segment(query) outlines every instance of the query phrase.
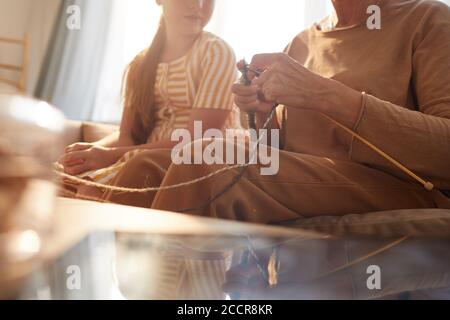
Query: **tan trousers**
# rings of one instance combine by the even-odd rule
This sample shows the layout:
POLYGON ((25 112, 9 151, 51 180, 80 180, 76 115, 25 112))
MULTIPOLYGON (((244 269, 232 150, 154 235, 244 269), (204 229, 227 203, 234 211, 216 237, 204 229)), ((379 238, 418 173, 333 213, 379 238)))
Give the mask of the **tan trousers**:
MULTIPOLYGON (((302 217, 327 216, 355 214, 388 210, 422 208, 434 208, 439 206, 432 195, 417 183, 401 179, 363 165, 349 161, 334 160, 303 154, 280 151, 280 172, 274 176, 260 176, 260 166, 255 165, 248 168, 243 178, 228 192, 205 209, 190 212, 194 215, 266 224, 282 222, 302 217)), ((140 153, 126 164, 112 183, 117 186, 138 188, 164 186, 169 186, 201 177, 219 169, 222 165, 175 165, 171 163, 171 150, 154 150, 140 153)), ((113 202, 127 205, 173 211, 199 207, 224 189, 238 173, 237 169, 219 175, 197 184, 176 189, 142 194, 119 193, 109 192, 104 197, 113 202)))

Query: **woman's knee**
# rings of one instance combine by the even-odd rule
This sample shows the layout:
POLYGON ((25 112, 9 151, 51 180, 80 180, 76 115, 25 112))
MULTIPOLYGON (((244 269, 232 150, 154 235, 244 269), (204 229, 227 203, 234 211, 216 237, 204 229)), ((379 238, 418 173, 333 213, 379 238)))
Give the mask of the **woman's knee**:
POLYGON ((234 137, 229 137, 227 138, 201 139, 195 140, 181 147, 173 149, 171 153, 173 164, 182 165, 198 165, 202 164, 209 165, 224 165, 222 164, 234 165, 239 162, 243 162, 249 158, 249 144, 245 137, 242 139, 234 137))
POLYGON ((162 150, 151 150, 140 152, 132 158, 126 162, 121 171, 125 172, 134 172, 139 175, 144 173, 155 169, 159 171, 166 171, 170 163, 170 155, 162 150))

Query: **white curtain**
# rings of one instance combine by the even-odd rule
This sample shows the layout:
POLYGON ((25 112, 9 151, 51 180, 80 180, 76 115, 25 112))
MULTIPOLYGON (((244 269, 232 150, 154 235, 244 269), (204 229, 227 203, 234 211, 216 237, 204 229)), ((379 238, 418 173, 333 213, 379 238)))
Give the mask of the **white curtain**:
POLYGON ((59 108, 68 118, 78 120, 91 120, 98 92, 104 89, 107 83, 101 81, 106 67, 104 62, 112 43, 108 41, 105 36, 111 34, 110 29, 114 4, 109 0, 65 0, 62 1, 58 19, 55 25, 54 32, 49 49, 47 53, 35 94, 39 98, 47 101, 59 108), (80 8, 82 24, 81 28, 72 30, 67 27, 67 8, 71 6, 76 6, 80 8))

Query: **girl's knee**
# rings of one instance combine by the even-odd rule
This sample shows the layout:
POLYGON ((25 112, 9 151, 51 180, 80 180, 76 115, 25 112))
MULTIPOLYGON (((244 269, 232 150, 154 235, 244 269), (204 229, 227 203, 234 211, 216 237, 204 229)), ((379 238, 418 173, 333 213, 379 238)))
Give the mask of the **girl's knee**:
POLYGON ((77 188, 77 196, 81 198, 84 198, 94 200, 100 200, 102 197, 104 193, 103 191, 97 188, 91 186, 81 185, 77 188))

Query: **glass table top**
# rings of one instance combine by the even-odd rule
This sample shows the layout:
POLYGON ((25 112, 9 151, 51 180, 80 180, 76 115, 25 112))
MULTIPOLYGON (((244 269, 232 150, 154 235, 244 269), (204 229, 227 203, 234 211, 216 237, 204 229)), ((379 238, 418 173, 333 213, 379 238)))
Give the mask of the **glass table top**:
POLYGON ((229 235, 166 235, 147 233, 98 231, 92 233, 63 253, 41 265, 27 280, 20 295, 19 299, 56 299, 61 300, 98 299, 203 300, 327 299, 450 299, 450 254, 448 241, 417 239, 340 239, 329 237, 256 237, 243 234, 229 235))

